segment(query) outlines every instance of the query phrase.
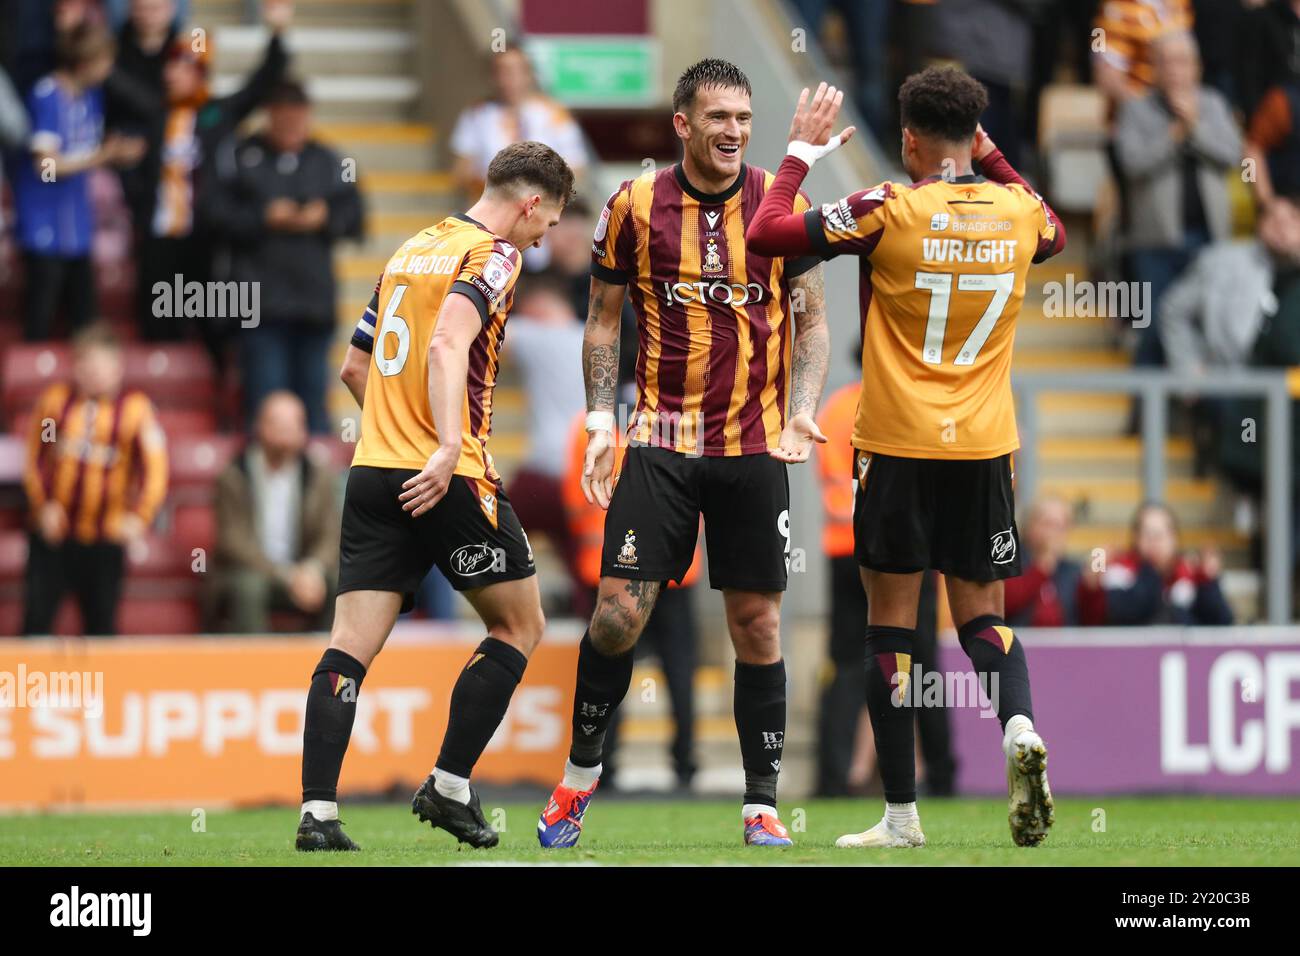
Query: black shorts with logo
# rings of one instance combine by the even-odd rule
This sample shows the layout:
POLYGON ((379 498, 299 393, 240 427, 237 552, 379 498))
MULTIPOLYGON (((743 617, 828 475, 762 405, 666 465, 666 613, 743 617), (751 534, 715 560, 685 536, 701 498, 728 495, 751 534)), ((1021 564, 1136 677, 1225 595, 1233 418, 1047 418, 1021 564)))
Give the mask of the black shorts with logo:
POLYGON ((759 591, 785 591, 790 544, 788 466, 766 454, 691 457, 660 447, 634 446, 626 452, 605 521, 601 576, 644 580, 680 582, 693 560, 701 515, 704 521, 711 588, 759 591))
POLYGON ((853 520, 856 559, 861 566, 880 572, 909 573, 930 568, 968 581, 987 582, 1018 576, 1021 571, 1014 507, 1012 455, 982 460, 945 460, 896 457, 854 449, 854 476, 856 483, 853 520))
POLYGON ((341 530, 339 593, 355 590, 397 591, 403 595, 402 612, 412 609, 415 591, 435 563, 456 590, 464 591, 534 575, 535 569, 532 551, 520 522, 498 481, 454 475, 445 496, 429 511, 413 519, 398 499, 403 483, 419 471, 353 465, 347 480, 341 530))

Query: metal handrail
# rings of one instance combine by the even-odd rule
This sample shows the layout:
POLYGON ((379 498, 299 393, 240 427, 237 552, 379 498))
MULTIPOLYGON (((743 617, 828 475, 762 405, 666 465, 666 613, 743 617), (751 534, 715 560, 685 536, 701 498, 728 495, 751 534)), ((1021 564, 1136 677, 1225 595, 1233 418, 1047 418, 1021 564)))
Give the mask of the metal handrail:
POLYGON ((1016 453, 1017 489, 1023 489, 1020 499, 1027 502, 1037 495, 1038 457, 1038 429, 1036 398, 1044 392, 1110 392, 1137 396, 1141 402, 1141 468, 1143 495, 1148 500, 1163 501, 1166 481, 1165 441, 1168 429, 1167 400, 1174 395, 1259 396, 1265 400, 1266 419, 1264 481, 1267 524, 1264 561, 1267 622, 1279 625, 1291 622, 1291 588, 1293 565, 1292 524, 1291 401, 1286 370, 1225 371, 1210 377, 1191 377, 1170 372, 1136 370, 1077 372, 1021 372, 1013 375, 1013 387, 1019 399, 1017 414, 1022 448, 1016 453))

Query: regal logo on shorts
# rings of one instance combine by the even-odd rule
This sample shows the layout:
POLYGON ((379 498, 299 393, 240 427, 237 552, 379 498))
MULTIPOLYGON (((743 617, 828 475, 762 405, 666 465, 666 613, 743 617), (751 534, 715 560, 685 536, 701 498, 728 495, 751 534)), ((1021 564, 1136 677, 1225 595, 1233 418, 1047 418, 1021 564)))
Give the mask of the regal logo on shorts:
POLYGON ((991 559, 994 564, 1008 564, 1016 559, 1016 539, 1012 529, 1008 529, 991 536, 991 559))
POLYGON ((494 569, 502 570, 504 565, 504 554, 485 543, 462 546, 450 556, 450 566, 455 573, 465 577, 474 576, 494 569), (499 557, 501 567, 497 567, 499 557))
POLYGON ((630 529, 625 536, 624 544, 618 552, 617 563, 620 566, 628 566, 635 567, 638 561, 635 544, 636 537, 634 529, 630 529))

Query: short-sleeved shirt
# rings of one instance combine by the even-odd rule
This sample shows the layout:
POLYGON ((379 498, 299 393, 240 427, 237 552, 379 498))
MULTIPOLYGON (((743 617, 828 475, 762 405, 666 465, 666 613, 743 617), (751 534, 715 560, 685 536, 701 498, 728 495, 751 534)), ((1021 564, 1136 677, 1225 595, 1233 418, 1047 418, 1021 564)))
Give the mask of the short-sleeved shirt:
MULTIPOLYGON (((792 260, 763 256, 746 247, 744 234, 775 175, 761 168, 744 164, 735 182, 722 193, 706 195, 691 185, 679 164, 623 182, 603 208, 593 238, 592 275, 602 281, 626 285, 638 320, 639 350, 636 368, 637 405, 629 424, 629 441, 708 457, 763 453, 776 446, 785 422, 790 369, 792 299, 789 281, 818 264, 816 256, 792 260)), ((795 212, 808 210, 810 203, 802 192, 795 200, 795 212)))
POLYGON ((936 176, 910 185, 887 182, 809 211, 804 218, 814 248, 827 257, 850 253, 860 256, 860 315, 863 326, 862 384, 852 442, 859 449, 901 457, 933 459, 986 459, 999 457, 1019 447, 1010 374, 1015 325, 1023 301, 1029 265, 1056 252, 1057 223, 1039 194, 1019 184, 1001 185, 970 174, 947 181, 936 176))
POLYGON ((467 108, 461 113, 453 129, 450 144, 452 153, 471 160, 477 177, 484 180, 490 162, 500 149, 513 143, 530 140, 544 143, 556 151, 570 166, 581 167, 587 165, 588 159, 580 128, 566 107, 540 94, 527 99, 513 112, 497 101, 486 101, 467 108))
POLYGON ((93 237, 93 220, 90 202, 88 171, 62 176, 56 167, 43 175, 36 167, 31 154, 38 150, 57 153, 66 159, 79 158, 93 152, 101 143, 103 132, 103 111, 101 94, 98 87, 72 95, 50 75, 36 82, 26 98, 32 124, 29 155, 15 165, 14 182, 18 242, 25 250, 44 255, 72 258, 88 255, 93 237))
POLYGON ((487 446, 491 430, 492 403, 506 323, 520 269, 519 250, 466 215, 452 216, 408 239, 388 261, 369 306, 353 333, 352 345, 372 354, 366 386, 361 435, 352 464, 387 468, 422 469, 440 445, 428 398, 428 348, 445 297, 453 292, 466 296, 477 308, 483 327, 470 347, 466 397, 462 414, 462 450, 454 473, 474 478, 497 478, 487 446))

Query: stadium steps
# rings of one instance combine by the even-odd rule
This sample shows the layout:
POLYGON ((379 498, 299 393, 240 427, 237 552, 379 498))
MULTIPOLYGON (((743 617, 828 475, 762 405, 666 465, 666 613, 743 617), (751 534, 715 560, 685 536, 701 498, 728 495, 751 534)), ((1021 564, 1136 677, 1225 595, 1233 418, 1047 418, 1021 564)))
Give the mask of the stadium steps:
MULTIPOLYGON (((1039 491, 1059 494, 1074 506, 1076 523, 1070 538, 1070 549, 1085 557, 1098 547, 1109 550, 1128 547, 1132 514, 1143 499, 1140 439, 1126 434, 1133 400, 1128 395, 1109 393, 1044 393, 1037 398, 1039 491)), ((1066 225, 1071 240, 1063 255, 1031 269, 1017 335, 1014 369, 1034 372, 1119 369, 1131 366, 1129 355, 1120 347, 1121 324, 1108 316, 1047 316, 1044 307, 1053 283, 1082 282, 1089 274, 1086 264, 1088 227, 1082 222, 1066 225)), ((1195 478, 1192 445, 1185 437, 1173 436, 1165 442, 1166 500, 1180 520, 1184 547, 1196 548, 1212 546, 1222 551, 1228 568, 1244 569, 1250 565, 1250 541, 1232 526, 1232 491, 1216 478, 1195 478)), ((1234 572, 1229 596, 1242 620, 1257 616, 1257 577, 1252 570, 1234 572)))

